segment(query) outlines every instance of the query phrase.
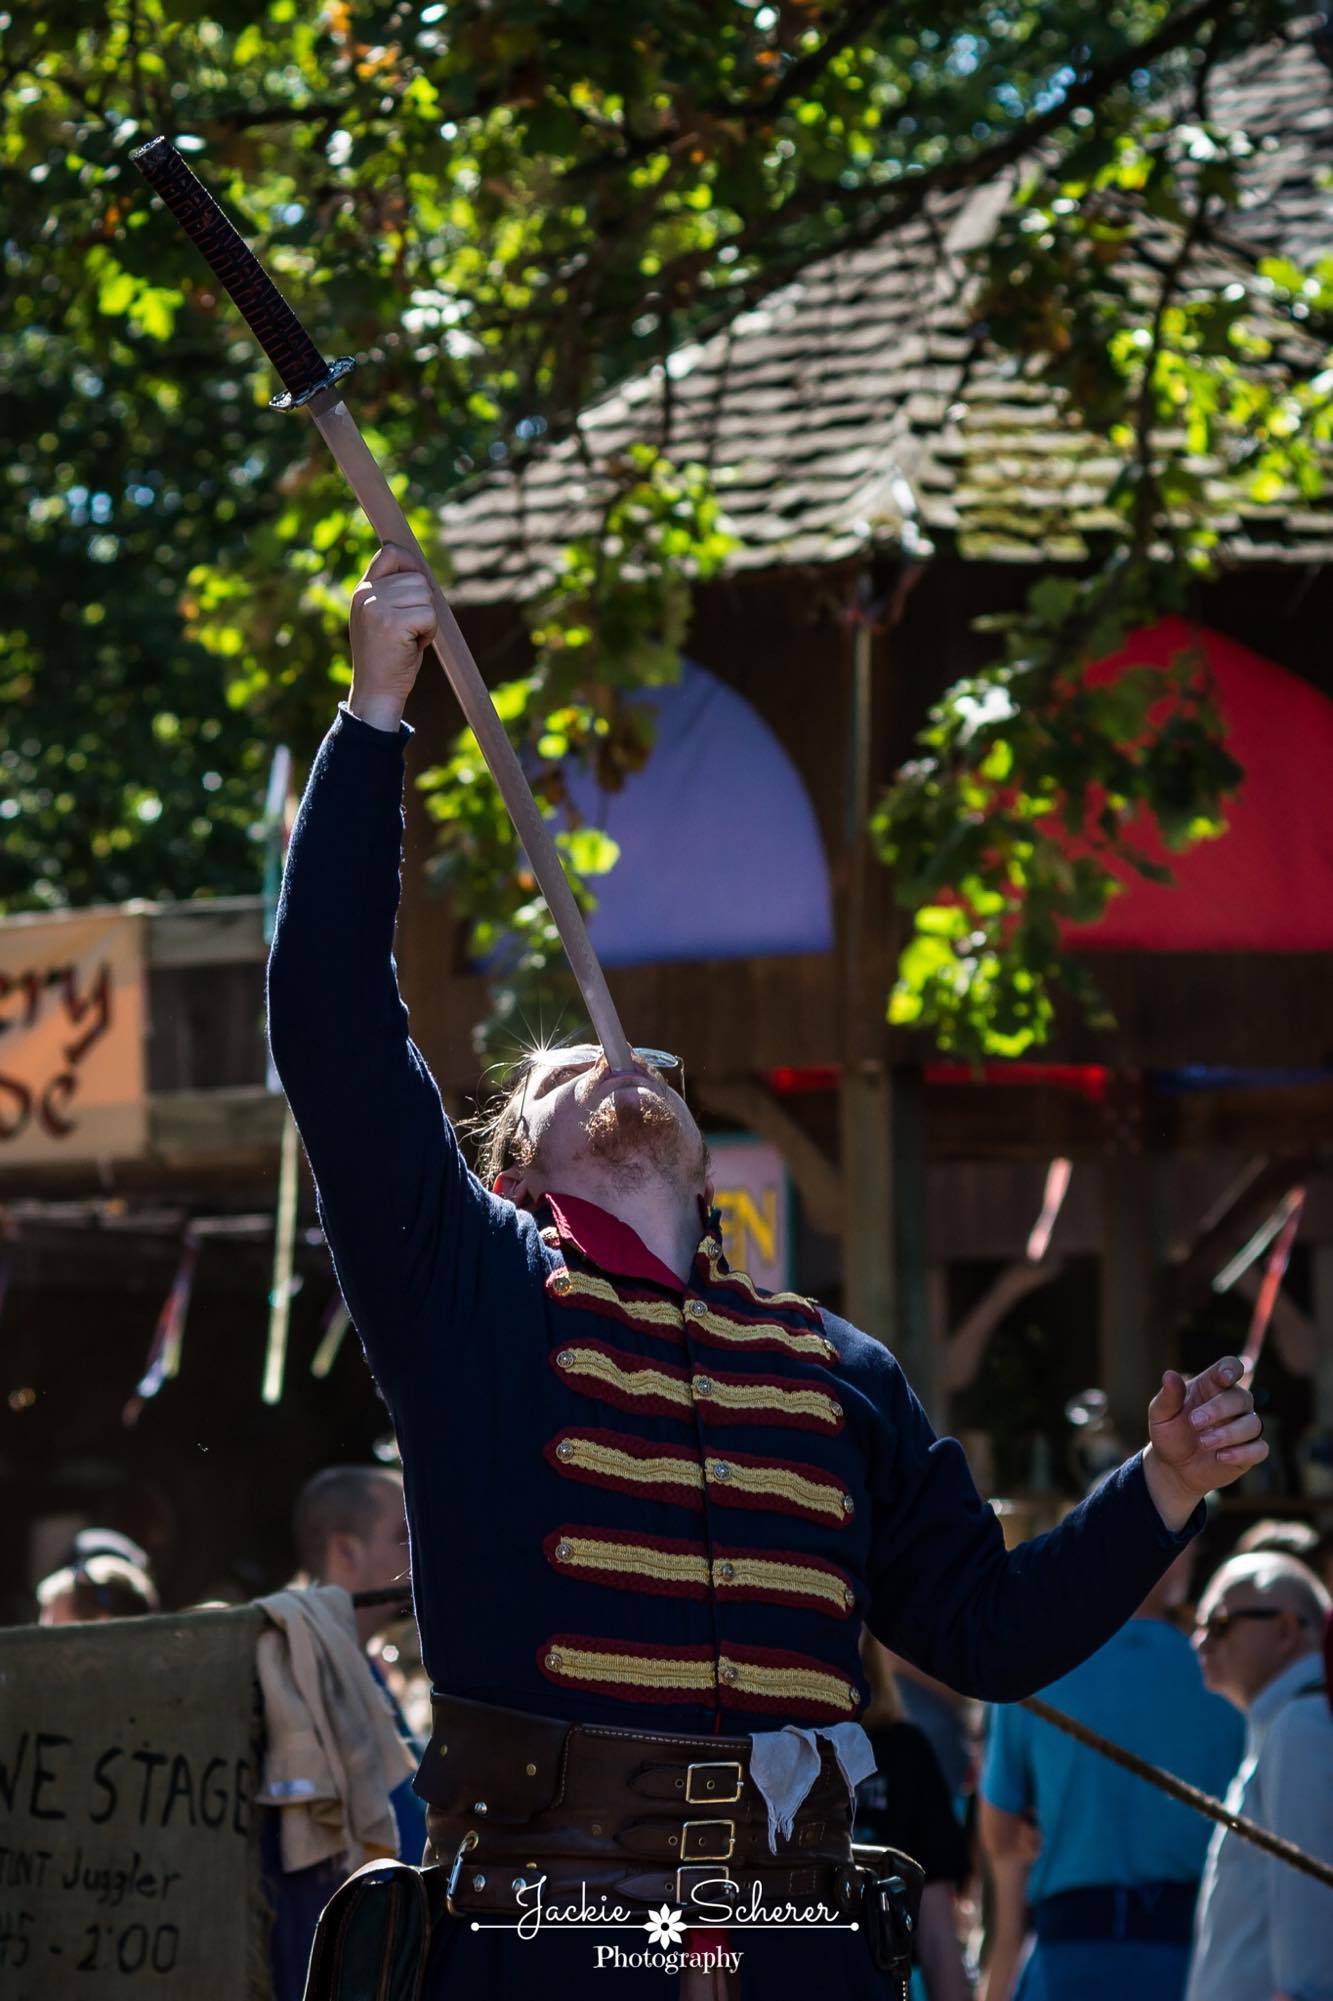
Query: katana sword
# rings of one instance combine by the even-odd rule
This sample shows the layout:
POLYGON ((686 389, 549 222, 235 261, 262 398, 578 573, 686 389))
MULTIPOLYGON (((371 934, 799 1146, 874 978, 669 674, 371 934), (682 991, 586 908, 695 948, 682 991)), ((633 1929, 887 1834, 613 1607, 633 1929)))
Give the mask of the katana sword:
POLYGON ((488 765, 550 911, 600 1045, 615 1071, 631 1071, 634 1062, 603 973, 552 837, 456 619, 385 476, 342 399, 338 386, 355 364, 350 356, 326 362, 303 325, 216 201, 165 137, 159 135, 131 154, 133 162, 176 219, 232 299, 283 382, 283 393, 270 399, 273 409, 306 411, 321 434, 379 539, 411 549, 429 580, 438 631, 432 645, 488 765))

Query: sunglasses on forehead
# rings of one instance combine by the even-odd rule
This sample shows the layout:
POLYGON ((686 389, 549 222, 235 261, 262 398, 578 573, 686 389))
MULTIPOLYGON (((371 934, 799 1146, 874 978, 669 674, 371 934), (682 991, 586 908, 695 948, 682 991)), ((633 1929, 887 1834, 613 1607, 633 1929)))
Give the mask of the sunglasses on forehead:
MULTIPOLYGON (((533 1059, 527 1074, 531 1076, 559 1071, 589 1068, 604 1055, 600 1045, 576 1044, 547 1051, 533 1059)), ((658 1048, 635 1046, 631 1052, 634 1059, 678 1092, 684 1093, 684 1061, 673 1053, 658 1048)))

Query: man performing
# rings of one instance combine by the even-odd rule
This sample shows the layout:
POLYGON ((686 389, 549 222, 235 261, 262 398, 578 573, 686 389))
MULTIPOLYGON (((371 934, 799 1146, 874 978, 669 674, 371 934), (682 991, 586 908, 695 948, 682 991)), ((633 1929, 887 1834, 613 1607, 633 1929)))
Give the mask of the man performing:
POLYGON ((786 2001, 820 1992, 855 2001, 890 1992, 874 1966, 849 1867, 850 1778, 859 1777, 860 1625, 956 1690, 1011 1701, 1066 1672, 1110 1638, 1202 1522, 1201 1497, 1263 1459, 1267 1449, 1234 1358, 1189 1383, 1169 1372, 1149 1411, 1150 1444, 1051 1534, 1009 1553, 954 1441, 938 1441, 888 1349, 795 1293, 764 1294, 726 1264, 711 1203, 707 1153, 672 1056, 644 1050, 618 1075, 595 1046, 532 1056, 500 1114, 480 1179, 468 1169, 400 1003, 392 954, 402 835, 404 708, 435 618, 414 558, 384 547, 353 600, 353 689, 317 755, 293 835, 269 972, 272 1051, 310 1156, 337 1275, 398 1433, 404 1468, 415 1602, 435 1697, 435 1733, 420 1770, 434 1854, 450 1871, 453 1913, 434 1932, 426 2001, 541 1994, 548 2001, 582 2001, 594 1970, 618 1970, 623 2001, 680 1991, 645 1943, 648 1912, 666 1905, 707 1942, 730 1911, 731 1980, 684 1990, 786 2001), (619 1908, 608 1924, 513 1928, 540 1883, 543 1906, 619 1908))

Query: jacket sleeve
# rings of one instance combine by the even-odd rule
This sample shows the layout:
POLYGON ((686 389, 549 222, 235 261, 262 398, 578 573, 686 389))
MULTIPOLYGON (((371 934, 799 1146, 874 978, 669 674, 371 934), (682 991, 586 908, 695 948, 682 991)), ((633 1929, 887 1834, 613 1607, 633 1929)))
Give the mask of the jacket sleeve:
POLYGON ((467 1169, 429 1069, 410 1037, 393 955, 403 828, 404 724, 396 735, 373 729, 342 708, 316 756, 292 834, 268 968, 268 1026, 272 1056, 314 1171, 322 1220, 342 1292, 380 1381, 394 1368, 428 1307, 445 1314, 463 1307, 500 1209, 467 1169))
POLYGON ((883 1349, 878 1370, 878 1438, 873 1469, 868 1623, 876 1637, 960 1693, 996 1702, 1019 1700, 1068 1672, 1104 1644, 1134 1612, 1158 1577, 1204 1523, 1201 1505, 1182 1534, 1173 1534, 1162 1521, 1149 1494, 1139 1454, 1050 1532, 1007 1551, 998 1518, 978 1494, 961 1448, 954 1439, 938 1439, 894 1359, 883 1349))

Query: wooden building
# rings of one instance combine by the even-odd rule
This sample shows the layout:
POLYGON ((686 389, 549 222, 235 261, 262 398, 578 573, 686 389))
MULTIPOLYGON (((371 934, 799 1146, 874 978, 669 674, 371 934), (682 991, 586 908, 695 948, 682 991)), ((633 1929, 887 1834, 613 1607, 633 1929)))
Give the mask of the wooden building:
MULTIPOLYGON (((814 1275, 858 1321, 892 1340, 939 1416, 947 1416, 948 1267, 1021 1255, 1052 1157, 1073 1160, 1078 1194, 1061 1230, 1099 1262, 1100 1377, 1121 1427, 1136 1434, 1145 1398, 1210 1284, 1209 1255, 1239 1243, 1291 1185, 1310 1183, 1304 1233, 1324 1350, 1317 1425, 1333 1426, 1333 1281, 1319 1181, 1333 1099, 1333 916, 1314 894, 1301 928, 1290 928, 1291 877, 1281 842, 1235 829, 1216 846, 1224 878, 1240 855, 1262 878, 1242 920, 1201 925, 1197 861, 1188 857, 1152 950, 1114 945, 1121 905, 1086 947, 1119 1026, 1103 1033, 1067 1018, 1039 1064, 1011 1067, 979 1085, 882 1021, 898 940, 889 879, 865 849, 864 810, 906 754, 933 698, 987 657, 973 619, 1018 604, 1037 573, 1085 565, 1115 526, 1105 498, 1122 462, 1063 396, 987 340, 974 264, 1009 196, 1007 184, 928 204, 918 218, 811 266, 754 310, 583 412, 580 434, 484 478, 441 516, 454 600, 485 673, 499 680, 522 670, 525 608, 558 570, 563 547, 594 524, 602 492, 594 468, 640 437, 713 467, 736 548, 720 577, 698 588, 688 655, 748 702, 785 746, 812 804, 830 865, 835 941, 828 951, 635 964, 612 975, 631 1036, 683 1051, 705 1113, 768 1135, 782 1145, 808 1217, 839 1249, 814 1275)), ((1285 768, 1333 717, 1327 635, 1332 607, 1333 501, 1289 494, 1262 506, 1220 460, 1193 464, 1210 494, 1225 567, 1191 609, 1221 651, 1246 650, 1250 706, 1291 711, 1287 743, 1256 732, 1238 745, 1250 796, 1284 809, 1285 768)), ((1313 41, 1295 32, 1220 76, 1214 102, 1257 140, 1254 202, 1208 252, 1210 280, 1251 274, 1259 255, 1323 253, 1333 209, 1322 179, 1333 164, 1331 76, 1313 41)), ((418 1037, 449 1088, 469 1088, 481 991, 422 872, 409 872, 401 958, 418 1037)), ((439 759, 458 722, 448 687, 428 675, 412 708, 417 769, 439 759)), ((1266 328, 1278 363, 1308 364, 1323 351, 1310 332, 1274 311, 1266 328)), ((625 848, 619 866, 648 900, 662 859, 625 848)), ((706 891, 720 906, 745 894, 720 852, 706 891)), ((1138 254, 1146 293, 1165 239, 1145 222, 1138 254)), ((429 850, 431 829, 418 803, 409 834, 416 854, 429 850)), ((1320 787, 1317 760, 1302 771, 1307 799, 1320 787)))
MULTIPOLYGON (((1212 1282, 1294 1187, 1307 1190, 1299 1246, 1261 1376, 1281 1445, 1272 1482, 1251 1481, 1237 1506, 1301 1506, 1333 1485, 1333 1205, 1326 1176, 1333 1105, 1333 900, 1320 901, 1319 755, 1333 699, 1333 499, 1254 504, 1222 464, 1203 465, 1227 564, 1193 612, 1242 665, 1247 708, 1291 717, 1286 734, 1246 741, 1247 793, 1294 823, 1287 849, 1236 829, 1217 845, 1224 872, 1243 847, 1250 893, 1220 944, 1197 920, 1211 862, 1187 862, 1172 911, 1118 944, 1086 941, 1119 1026, 1101 1033, 1070 1017, 1038 1061, 969 1074, 883 1022, 898 942, 890 880, 864 839, 866 809, 905 755, 932 699, 986 657, 973 619, 1018 604, 1036 574, 1086 563, 1112 528, 1105 497, 1119 461, 1057 394, 987 343, 970 253, 987 241, 1009 191, 998 186, 929 206, 916 220, 811 267, 731 325, 586 411, 581 426, 594 461, 641 436, 714 466, 737 550, 698 595, 687 653, 779 748, 821 851, 829 923, 816 948, 733 951, 754 893, 732 834, 686 884, 712 926, 708 953, 614 966, 611 983, 632 1038, 679 1049, 708 1129, 758 1135, 778 1146, 797 1193, 791 1277, 894 1345, 938 1420, 963 1429, 991 1492, 1075 1486, 1064 1400, 1096 1383, 1129 1443, 1161 1365, 1243 1337, 1247 1308, 1212 1282), (1049 1255, 1025 1256, 1058 1160, 1072 1164, 1049 1255), (1309 865, 1294 886, 1292 842, 1309 865)), ((41 1092, 55 1127, 83 1113, 54 1042, 35 1097, 6 1091, 20 1029, 39 1023, 20 919, 0 925, 6 1051, 0 1058, 1 1345, 0 1488, 11 1527, 0 1569, 0 1616, 23 1617, 36 1541, 54 1556, 64 1522, 106 1516, 157 1545, 174 1602, 278 1581, 292 1493, 318 1463, 366 1457, 388 1430, 350 1341, 327 1373, 313 1374, 333 1285, 305 1187, 284 1400, 260 1402, 283 1107, 266 1086, 262 1031, 263 907, 245 900, 132 914, 139 955, 135 1113, 71 1150, 42 1126, 41 1092), (124 1418, 191 1228, 200 1242, 182 1371, 127 1425, 124 1418)), ((525 611, 598 504, 580 452, 567 441, 486 479, 442 513, 456 606, 487 677, 522 671, 525 611)), ((1264 252, 1323 253, 1333 212, 1333 86, 1313 43, 1294 35, 1220 76, 1216 96, 1259 143, 1256 202, 1210 256, 1241 274, 1264 252)), ((480 1087, 473 1033, 487 1000, 458 926, 428 883, 433 828, 413 791, 398 959, 417 1037, 455 1110, 480 1087)), ((443 677, 426 674, 412 705, 414 773, 439 760, 460 722, 443 677)), ((619 868, 644 907, 683 880, 673 851, 636 859, 628 842, 619 868)), ((1277 356, 1307 359, 1313 337, 1273 318, 1277 356)), ((717 802, 683 785, 681 812, 711 830, 717 802)))

